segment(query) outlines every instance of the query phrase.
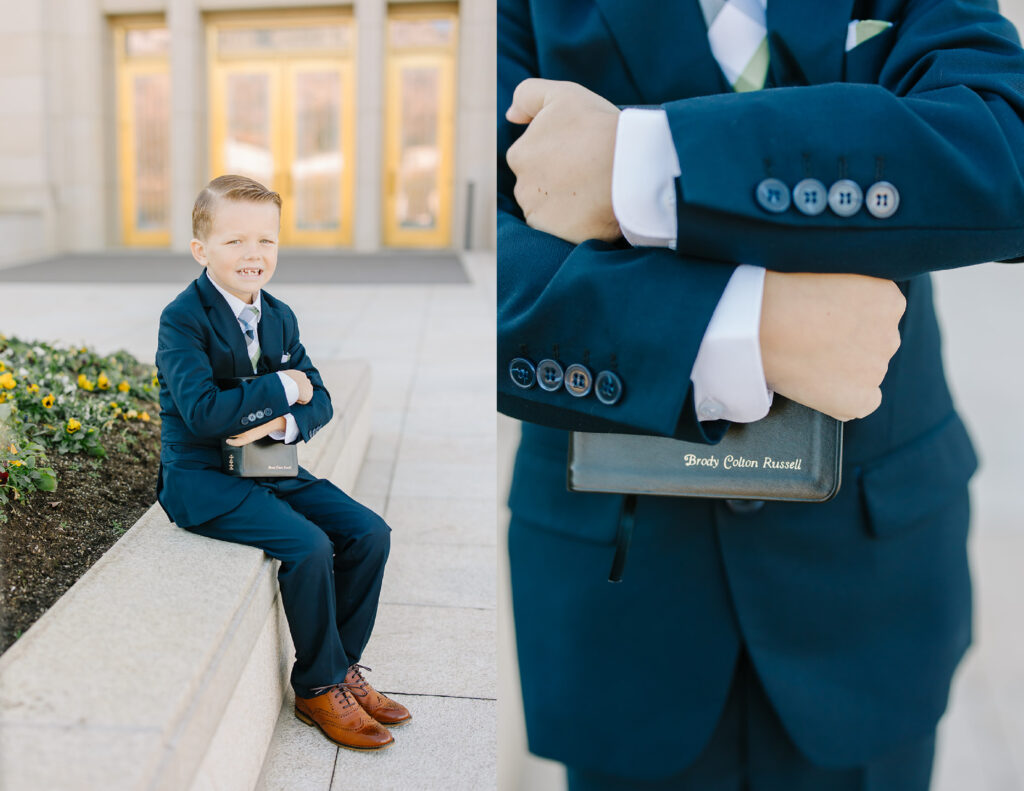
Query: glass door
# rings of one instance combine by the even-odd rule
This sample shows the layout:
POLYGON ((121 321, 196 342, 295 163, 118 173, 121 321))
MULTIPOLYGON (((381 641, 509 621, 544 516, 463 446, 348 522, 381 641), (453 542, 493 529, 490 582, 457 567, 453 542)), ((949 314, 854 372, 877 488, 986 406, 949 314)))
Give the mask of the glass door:
POLYGON ((155 18, 119 19, 114 22, 118 165, 118 192, 122 244, 130 246, 166 246, 170 244, 170 173, 169 150, 170 116, 169 33, 163 21, 155 18))
POLYGON ((453 143, 455 118, 455 63, 457 10, 449 4, 389 8, 384 196, 384 241, 388 246, 409 247, 446 247, 451 245, 451 208, 454 173, 453 143))
POLYGON ((300 246, 351 245, 354 129, 350 18, 316 16, 293 10, 272 15, 213 16, 207 34, 211 54, 210 156, 211 176, 232 173, 250 176, 281 194, 283 205, 280 244, 300 246))

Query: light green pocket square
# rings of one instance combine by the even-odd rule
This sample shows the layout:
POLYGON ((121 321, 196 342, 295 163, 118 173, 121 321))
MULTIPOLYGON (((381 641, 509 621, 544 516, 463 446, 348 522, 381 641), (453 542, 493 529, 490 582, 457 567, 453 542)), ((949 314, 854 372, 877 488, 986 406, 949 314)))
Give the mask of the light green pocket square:
POLYGON ((847 52, 866 41, 892 27, 892 22, 877 20, 854 20, 849 23, 845 48, 847 52))

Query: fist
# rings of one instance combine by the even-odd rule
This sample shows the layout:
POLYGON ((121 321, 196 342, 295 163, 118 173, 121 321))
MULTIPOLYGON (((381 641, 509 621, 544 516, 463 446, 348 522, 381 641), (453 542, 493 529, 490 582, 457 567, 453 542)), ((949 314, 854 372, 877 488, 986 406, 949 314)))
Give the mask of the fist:
POLYGON ((613 241, 622 235, 612 209, 611 194, 612 169, 619 110, 604 98, 576 83, 530 78, 518 84, 505 117, 512 123, 529 125, 525 132, 507 151, 506 159, 516 178, 514 195, 528 225, 575 244, 591 239, 613 241))
POLYGON ((843 421, 865 417, 877 409, 881 402, 880 385, 886 374, 889 362, 900 346, 899 324, 907 302, 893 281, 858 275, 840 274, 787 274, 768 271, 765 280, 760 329, 762 360, 768 386, 781 395, 843 421))
POLYGON ((297 399, 297 403, 302 404, 307 404, 312 400, 313 394, 313 387, 308 377, 304 372, 294 369, 289 369, 282 372, 294 380, 299 389, 299 395, 297 399))

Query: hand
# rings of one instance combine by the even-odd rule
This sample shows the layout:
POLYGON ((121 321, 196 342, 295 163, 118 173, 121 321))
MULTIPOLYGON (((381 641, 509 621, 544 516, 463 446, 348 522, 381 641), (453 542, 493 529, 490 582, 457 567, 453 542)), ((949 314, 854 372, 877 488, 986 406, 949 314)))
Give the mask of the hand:
POLYGON ((760 329, 760 341, 764 371, 769 388, 786 397, 843 421, 866 417, 881 404, 880 385, 886 373, 889 361, 901 345, 898 326, 906 306, 906 300, 893 281, 858 275, 840 274, 786 274, 768 270, 765 280, 760 329))
POLYGON ((282 372, 294 380, 299 389, 299 394, 296 403, 303 404, 309 403, 313 397, 313 387, 307 375, 303 372, 296 369, 289 369, 282 372))
POLYGON ((577 244, 589 239, 613 241, 622 235, 612 208, 611 195, 612 169, 619 110, 605 99, 576 83, 529 78, 518 85, 505 117, 512 123, 529 125, 525 132, 507 151, 506 159, 517 180, 513 193, 529 226, 577 244))
POLYGON ((272 431, 285 431, 287 426, 286 419, 282 416, 268 422, 248 430, 238 435, 230 437, 226 440, 227 444, 233 446, 241 446, 246 445, 256 440, 269 435, 272 431))

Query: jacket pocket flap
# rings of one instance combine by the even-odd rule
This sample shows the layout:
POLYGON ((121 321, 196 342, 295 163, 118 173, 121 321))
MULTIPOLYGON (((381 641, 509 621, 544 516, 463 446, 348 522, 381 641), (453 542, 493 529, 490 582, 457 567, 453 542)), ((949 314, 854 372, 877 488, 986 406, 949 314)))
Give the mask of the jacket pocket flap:
POLYGON ((955 413, 919 439, 862 468, 861 483, 871 532, 880 537, 892 535, 927 518, 954 497, 963 494, 963 488, 977 468, 978 461, 966 430, 960 419, 955 413))

